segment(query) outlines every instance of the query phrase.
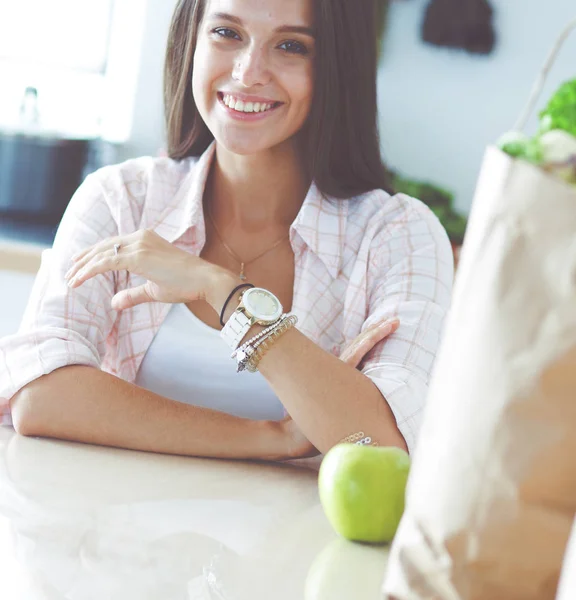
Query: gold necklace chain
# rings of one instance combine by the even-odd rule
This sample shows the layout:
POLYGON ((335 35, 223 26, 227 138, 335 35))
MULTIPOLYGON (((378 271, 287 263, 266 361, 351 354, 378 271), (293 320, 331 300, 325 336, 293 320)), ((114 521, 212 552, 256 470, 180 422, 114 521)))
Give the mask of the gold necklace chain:
POLYGON ((207 213, 211 223, 221 243, 226 250, 241 266, 239 277, 244 282, 247 278, 245 274, 245 268, 265 255, 277 248, 282 243, 289 238, 289 234, 278 240, 274 245, 250 260, 246 261, 242 260, 230 246, 225 241, 214 221, 210 210, 207 208, 207 213))

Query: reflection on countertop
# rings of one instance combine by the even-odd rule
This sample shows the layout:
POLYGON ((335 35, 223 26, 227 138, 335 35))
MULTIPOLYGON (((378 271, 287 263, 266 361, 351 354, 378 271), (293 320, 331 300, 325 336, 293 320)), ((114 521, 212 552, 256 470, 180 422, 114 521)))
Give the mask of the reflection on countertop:
POLYGON ((15 434, 12 429, 0 427, 0 562, 3 566, 0 582, 0 596, 16 600, 225 600, 353 600, 379 600, 388 549, 355 544, 339 539, 331 529, 319 503, 315 468, 283 464, 203 459, 157 455, 48 440, 24 438, 15 434))

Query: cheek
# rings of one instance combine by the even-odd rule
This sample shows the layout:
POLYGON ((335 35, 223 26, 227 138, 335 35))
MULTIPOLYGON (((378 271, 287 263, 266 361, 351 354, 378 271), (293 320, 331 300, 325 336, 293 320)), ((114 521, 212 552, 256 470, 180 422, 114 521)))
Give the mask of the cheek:
POLYGON ((312 67, 307 67, 304 71, 299 74, 298 77, 294 77, 288 84, 291 91, 291 95, 298 105, 299 111, 308 113, 312 103, 314 86, 313 83, 313 71, 312 67))
POLYGON ((192 82, 192 88, 194 100, 198 108, 205 106, 204 93, 206 85, 205 78, 207 74, 206 67, 206 60, 205 53, 202 52, 202 48, 198 45, 194 56, 194 60, 192 82))
POLYGON ((209 101, 211 94, 215 92, 215 81, 222 76, 225 70, 222 59, 219 60, 217 54, 209 49, 208 44, 199 42, 196 49, 194 57, 194 64, 192 82, 193 95, 197 106, 205 107, 209 101))

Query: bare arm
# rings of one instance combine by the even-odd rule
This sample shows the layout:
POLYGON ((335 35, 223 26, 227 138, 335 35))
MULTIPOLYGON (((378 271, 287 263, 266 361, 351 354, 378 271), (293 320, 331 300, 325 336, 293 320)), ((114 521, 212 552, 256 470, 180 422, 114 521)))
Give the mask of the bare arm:
MULTIPOLYGON (((259 369, 304 435, 323 454, 347 435, 363 432, 381 445, 413 450, 423 411, 432 361, 437 350, 444 320, 449 306, 453 272, 453 258, 448 238, 438 221, 428 213, 415 211, 409 228, 401 218, 380 231, 373 241, 373 257, 368 268, 365 325, 369 327, 384 316, 398 316, 402 325, 386 351, 383 344, 378 344, 371 356, 367 356, 361 372, 332 355, 295 328, 287 332, 274 343, 259 364, 259 369)), ((221 307, 234 282, 228 273, 221 273, 214 279, 207 298, 216 311, 221 307)), ((234 307, 229 305, 225 319, 230 317, 234 307)))
POLYGON ((247 420, 213 410, 180 403, 153 393, 92 367, 82 366, 67 366, 31 382, 13 397, 11 403, 13 421, 16 429, 22 435, 54 438, 151 452, 221 458, 275 460, 290 457, 280 427, 276 422, 247 420))

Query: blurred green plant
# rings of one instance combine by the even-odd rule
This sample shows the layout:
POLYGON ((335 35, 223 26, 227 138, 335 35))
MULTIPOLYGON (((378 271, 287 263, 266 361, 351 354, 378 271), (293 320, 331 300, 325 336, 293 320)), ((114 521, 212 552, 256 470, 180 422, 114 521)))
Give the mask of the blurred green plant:
MULTIPOLYGON (((416 180, 405 177, 396 172, 389 170, 392 186, 395 193, 404 193, 422 201, 434 212, 446 230, 451 241, 455 245, 462 245, 467 225, 467 219, 453 209, 454 199, 453 193, 436 185, 426 182, 416 180)), ((389 9, 391 0, 378 0, 376 4, 376 21, 378 28, 378 55, 381 56, 388 20, 389 9)))
POLYGON ((377 33, 378 55, 380 58, 382 51, 383 43, 387 26, 389 8, 390 6, 390 0, 377 0, 376 5, 376 15, 377 33))
POLYGON ((562 130, 576 137, 576 78, 564 83, 556 92, 551 99, 547 107, 540 113, 541 125, 541 131, 562 130))
POLYGON ((467 225, 467 219, 454 210, 454 195, 449 191, 436 185, 430 183, 407 178, 393 171, 390 172, 393 189, 395 193, 403 193, 420 200, 428 206, 438 218, 446 230, 452 243, 456 245, 462 245, 467 225))

